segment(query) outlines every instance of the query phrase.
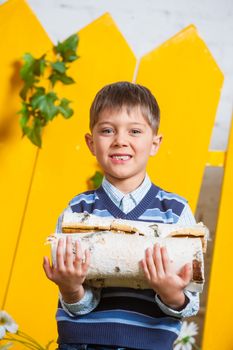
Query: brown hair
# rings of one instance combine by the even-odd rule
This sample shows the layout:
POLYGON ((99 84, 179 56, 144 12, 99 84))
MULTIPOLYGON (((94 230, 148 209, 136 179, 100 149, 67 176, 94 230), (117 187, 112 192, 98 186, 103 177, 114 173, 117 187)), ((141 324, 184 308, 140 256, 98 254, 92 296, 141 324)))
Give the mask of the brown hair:
POLYGON ((157 102, 155 98, 152 94, 149 89, 141 85, 123 81, 110 84, 103 87, 96 95, 90 109, 90 130, 93 130, 93 128, 97 122, 100 114, 106 109, 113 110, 117 110, 126 107, 128 114, 132 108, 139 107, 141 111, 143 116, 148 122, 154 132, 157 133, 159 125, 160 119, 160 110, 157 102))

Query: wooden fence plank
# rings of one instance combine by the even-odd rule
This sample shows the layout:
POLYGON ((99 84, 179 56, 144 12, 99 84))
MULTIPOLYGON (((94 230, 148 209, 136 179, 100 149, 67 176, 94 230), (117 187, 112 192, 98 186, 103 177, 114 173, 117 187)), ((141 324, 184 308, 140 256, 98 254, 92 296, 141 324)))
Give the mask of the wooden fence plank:
POLYGON ((21 132, 18 121, 19 117, 16 113, 20 109, 19 98, 19 91, 21 87, 19 76, 20 60, 25 52, 30 52, 37 57, 42 54, 47 50, 51 48, 51 42, 43 29, 32 12, 23 0, 11 0, 0 6, 0 36, 4 39, 0 41, 0 80, 1 84, 0 95, 0 182, 1 204, 1 224, 0 247, 1 285, 0 292, 0 305, 4 306, 4 299, 14 257, 20 232, 35 162, 37 150, 27 139, 22 139, 21 132))
POLYGON ((43 147, 40 151, 26 215, 15 265, 7 299, 6 307, 14 316, 22 327, 44 343, 56 335, 54 314, 57 302, 57 288, 46 279, 42 267, 42 256, 50 251, 43 246, 46 236, 53 232, 57 218, 61 211, 68 203, 72 196, 79 192, 87 189, 87 181, 94 173, 96 169, 96 160, 90 155, 84 142, 84 135, 88 130, 89 108, 95 93, 105 84, 120 80, 132 80, 136 63, 135 57, 109 15, 106 14, 80 31, 80 45, 78 53, 81 57, 73 66, 71 74, 77 83, 62 89, 62 93, 74 102, 75 115, 68 121, 58 117, 45 131, 43 139, 43 147))
POLYGON ((198 198, 205 166, 208 158, 208 149, 223 81, 223 75, 217 65, 204 42, 199 36, 195 27, 191 25, 142 58, 138 71, 137 82, 148 86, 157 98, 161 109, 161 132, 165 136, 156 159, 150 159, 149 172, 154 182, 168 190, 174 191, 188 199, 193 210, 195 210, 198 198))
POLYGON ((219 212, 214 248, 208 295, 208 299, 205 322, 202 349, 205 350, 217 350, 221 349, 228 350, 233 350, 232 316, 233 308, 233 290, 232 269, 233 265, 232 258, 233 236, 233 230, 231 222, 231 218, 233 215, 233 207, 232 203, 233 193, 233 184, 232 180, 233 172, 233 124, 232 122, 231 133, 227 153, 219 212))

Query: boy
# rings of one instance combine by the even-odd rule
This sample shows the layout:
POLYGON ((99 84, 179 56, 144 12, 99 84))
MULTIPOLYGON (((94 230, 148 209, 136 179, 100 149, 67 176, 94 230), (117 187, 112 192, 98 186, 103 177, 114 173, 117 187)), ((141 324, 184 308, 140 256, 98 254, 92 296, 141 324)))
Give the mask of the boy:
MULTIPOLYGON (((81 247, 77 245, 77 253, 73 258, 71 240, 67 238, 65 255, 63 258, 63 241, 59 241, 57 251, 57 267, 51 266, 46 256, 44 260, 44 269, 48 278, 58 285, 60 292, 60 298, 57 316, 60 350, 97 349, 129 349, 170 350, 180 331, 182 318, 196 314, 199 306, 199 294, 184 291, 191 278, 191 264, 186 264, 179 274, 174 273, 166 249, 156 245, 153 250, 147 249, 141 266, 152 289, 140 290, 128 288, 110 288, 96 289, 85 286, 85 280, 90 260, 90 253, 85 251, 85 257, 83 261, 81 247)), ((90 112, 90 134, 85 135, 86 142, 91 152, 97 159, 105 175, 102 185, 97 190, 85 192, 73 198, 69 204, 68 211, 81 212, 85 211, 103 217, 115 217, 126 219, 167 223, 194 224, 195 220, 187 203, 183 198, 165 191, 151 183, 146 171, 146 167, 149 157, 157 154, 162 138, 158 133, 160 114, 158 104, 149 90, 145 87, 127 82, 118 82, 106 86, 98 92, 92 104, 90 112)), ((61 231, 62 215, 58 221, 57 232, 61 231)))

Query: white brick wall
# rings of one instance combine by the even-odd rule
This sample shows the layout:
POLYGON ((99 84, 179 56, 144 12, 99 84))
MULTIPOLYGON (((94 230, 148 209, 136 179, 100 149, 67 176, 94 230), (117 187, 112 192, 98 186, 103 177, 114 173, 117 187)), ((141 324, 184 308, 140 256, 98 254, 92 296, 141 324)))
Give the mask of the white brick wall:
MULTIPOLYGON (((110 0, 27 0, 52 40, 56 42, 65 38, 69 35, 80 29, 104 13, 109 12, 117 24, 120 30, 125 37, 137 57, 139 57, 153 49, 160 44, 191 23, 197 27, 200 35, 205 41, 225 76, 225 80, 215 126, 211 143, 211 148, 221 149, 225 149, 227 145, 228 132, 232 111, 233 69, 233 0, 110 0)), ((6 1, 0 0, 1 3, 6 1)))

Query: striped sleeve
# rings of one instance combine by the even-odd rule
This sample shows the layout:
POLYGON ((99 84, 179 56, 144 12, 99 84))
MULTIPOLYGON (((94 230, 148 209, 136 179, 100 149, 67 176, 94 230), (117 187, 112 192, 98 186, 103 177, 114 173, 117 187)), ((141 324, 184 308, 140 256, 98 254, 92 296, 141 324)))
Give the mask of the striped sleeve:
POLYGON ((191 209, 189 205, 187 204, 186 204, 181 214, 177 223, 177 224, 182 225, 192 225, 196 224, 196 221, 191 209))
POLYGON ((190 317, 196 315, 199 309, 199 293, 187 291, 185 290, 184 292, 187 298, 188 298, 188 302, 185 307, 181 310, 178 311, 170 308, 162 302, 158 296, 157 294, 155 297, 156 302, 162 311, 166 314, 170 316, 178 317, 182 318, 186 317, 190 317))
POLYGON ((71 304, 66 303, 62 298, 62 295, 60 295, 60 300, 63 310, 67 312, 69 315, 73 317, 77 315, 84 315, 89 313, 95 309, 98 305, 100 301, 100 297, 101 289, 85 287, 85 293, 82 299, 78 302, 71 304))

